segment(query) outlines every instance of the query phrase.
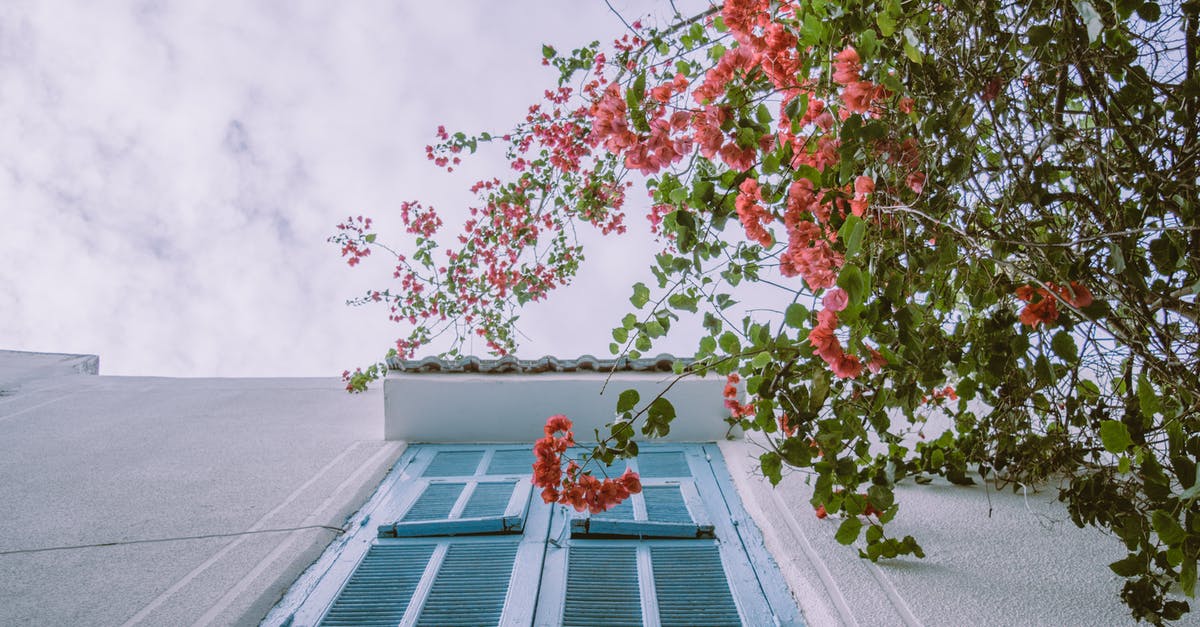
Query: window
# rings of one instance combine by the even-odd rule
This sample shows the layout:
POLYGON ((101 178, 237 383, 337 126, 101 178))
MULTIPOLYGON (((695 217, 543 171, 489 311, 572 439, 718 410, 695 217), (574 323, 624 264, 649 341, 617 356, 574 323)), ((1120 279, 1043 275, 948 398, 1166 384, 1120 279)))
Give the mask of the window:
POLYGON ((350 533, 299 580, 271 616, 291 625, 680 625, 801 624, 798 611, 736 496, 716 445, 646 445, 630 466, 642 476, 643 491, 608 512, 592 516, 544 504, 531 488, 529 479, 533 456, 528 446, 471 446, 423 445, 410 447, 379 491, 356 517, 350 533))

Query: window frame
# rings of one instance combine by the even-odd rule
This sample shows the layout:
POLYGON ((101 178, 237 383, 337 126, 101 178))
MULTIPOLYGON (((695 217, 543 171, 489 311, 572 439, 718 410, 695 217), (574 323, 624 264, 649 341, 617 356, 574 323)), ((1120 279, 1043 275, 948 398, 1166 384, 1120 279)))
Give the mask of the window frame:
MULTIPOLYGON (((572 527, 590 519, 564 506, 544 504, 529 483, 530 473, 484 475, 497 450, 530 450, 525 444, 410 444, 366 505, 348 520, 348 528, 294 584, 263 624, 316 625, 323 619, 373 545, 435 545, 434 556, 443 555, 451 544, 515 542, 518 546, 502 610, 502 625, 561 624, 565 599, 568 557, 571 546, 585 545, 648 547, 638 557, 657 545, 693 542, 715 544, 741 620, 746 624, 804 625, 800 612, 758 530, 745 511, 719 448, 713 443, 642 444, 643 453, 682 452, 692 475, 690 485, 676 477, 644 477, 643 486, 679 484, 694 525, 647 522, 645 504, 634 499, 634 521, 590 520, 608 535, 572 533, 572 527), (514 480, 518 480, 503 519, 509 521, 520 508, 521 528, 479 529, 480 518, 403 522, 402 517, 430 483, 514 480), (422 477, 438 452, 484 451, 473 475, 422 477), (380 531, 402 524, 425 526, 437 535, 380 536, 380 531), (678 535, 681 527, 692 527, 693 535, 678 535), (709 529, 699 535, 693 531, 703 525, 709 529)), ((428 564, 400 624, 409 624, 419 616, 439 569, 428 564)), ((657 601, 649 596, 653 583, 640 580, 646 625, 655 625, 657 601)), ((470 491, 464 488, 451 512, 461 511, 470 491)), ((636 458, 629 465, 639 471, 636 458)))

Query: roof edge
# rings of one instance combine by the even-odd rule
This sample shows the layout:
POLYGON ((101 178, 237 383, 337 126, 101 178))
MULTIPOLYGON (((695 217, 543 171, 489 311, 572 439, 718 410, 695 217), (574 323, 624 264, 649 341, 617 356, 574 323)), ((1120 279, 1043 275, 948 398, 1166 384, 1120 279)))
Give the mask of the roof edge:
POLYGON ((510 355, 494 359, 482 359, 473 355, 457 359, 445 359, 433 356, 415 360, 402 360, 394 357, 387 360, 389 370, 413 374, 452 373, 507 374, 517 373, 524 374, 579 372, 673 372, 676 361, 688 366, 695 360, 688 358, 679 358, 664 352, 654 357, 634 359, 623 357, 612 359, 602 359, 586 354, 574 359, 562 359, 552 356, 545 356, 537 359, 523 360, 510 355))

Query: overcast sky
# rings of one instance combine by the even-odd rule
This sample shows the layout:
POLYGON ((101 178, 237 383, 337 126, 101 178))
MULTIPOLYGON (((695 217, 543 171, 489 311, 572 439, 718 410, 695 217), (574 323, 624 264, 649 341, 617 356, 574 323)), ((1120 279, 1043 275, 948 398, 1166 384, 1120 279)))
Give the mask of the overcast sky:
MULTIPOLYGON (((441 173, 425 161, 423 150, 439 123, 459 130, 504 130, 555 78, 539 61, 542 41, 567 49, 594 39, 609 40, 624 28, 602 1, 480 2, 149 0, 128 3, 54 0, 4 0, 0 10, 0 348, 100 354, 102 373, 183 376, 326 376, 379 358, 398 334, 382 308, 348 309, 343 301, 391 279, 386 262, 349 269, 326 239, 347 214, 371 215, 388 228, 401 199, 424 199, 448 214, 467 203, 470 178, 502 168, 500 161, 483 161, 460 176, 441 173)), ((644 217, 629 216, 636 232, 591 251, 588 267, 575 284, 525 315, 521 356, 607 354, 610 329, 628 307, 629 286, 650 262, 644 217)), ((694 350, 695 334, 686 334, 662 347, 683 354, 694 350)), ((629 16, 664 5, 632 1, 613 3, 629 16)))

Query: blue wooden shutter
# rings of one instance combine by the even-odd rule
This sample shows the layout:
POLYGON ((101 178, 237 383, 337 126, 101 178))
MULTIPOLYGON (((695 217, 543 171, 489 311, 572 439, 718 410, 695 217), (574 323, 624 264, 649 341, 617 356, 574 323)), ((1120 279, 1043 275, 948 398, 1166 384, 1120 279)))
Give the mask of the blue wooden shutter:
POLYGON ((641 595, 635 546, 606 546, 602 544, 574 546, 570 549, 562 625, 566 627, 591 627, 596 625, 639 626, 643 625, 641 595))
POLYGON ((484 456, 485 451, 473 450, 471 451, 437 451, 421 476, 428 477, 468 476, 476 474, 477 469, 484 456))
POLYGON ((427 626, 499 625, 501 618, 519 545, 514 542, 495 543, 450 544, 440 568, 416 621, 416 625, 427 626))
POLYGON ((428 545, 376 545, 371 547, 362 561, 338 596, 320 624, 331 626, 382 626, 393 627, 399 624, 420 581, 435 547, 428 545))
POLYGON ((562 625, 569 626, 613 625, 714 626, 741 626, 743 622, 726 574, 718 546, 713 540, 683 540, 613 541, 591 540, 574 542, 568 551, 566 581, 562 610, 562 625))
MULTIPOLYGON (((544 547, 542 542, 522 542, 521 535, 529 504, 532 455, 529 448, 481 447, 429 447, 414 447, 407 476, 379 516, 394 521, 377 527, 381 538, 374 541, 331 602, 322 622, 331 625, 487 625, 529 621, 536 598, 536 586, 509 590, 517 563, 527 575, 540 569, 544 547)), ((548 522, 548 510, 535 514, 536 532, 544 539, 548 522)))
POLYGON ((435 450, 427 452, 428 461, 412 489, 418 491, 418 496, 397 520, 386 521, 376 529, 380 538, 501 533, 522 533, 531 490, 530 479, 518 476, 530 474, 532 453, 526 449, 479 450, 435 450))
POLYGON ((711 543, 649 543, 655 592, 661 626, 687 627, 697 625, 739 627, 742 623, 735 604, 717 546, 711 543))
POLYGON ((663 451, 661 452, 643 452, 636 459, 637 469, 642 478, 679 478, 692 477, 692 471, 683 451, 663 451))
POLYGON ((451 511, 465 488, 466 483, 432 483, 427 485, 413 505, 401 518, 406 521, 414 521, 437 520, 449 518, 451 511))

